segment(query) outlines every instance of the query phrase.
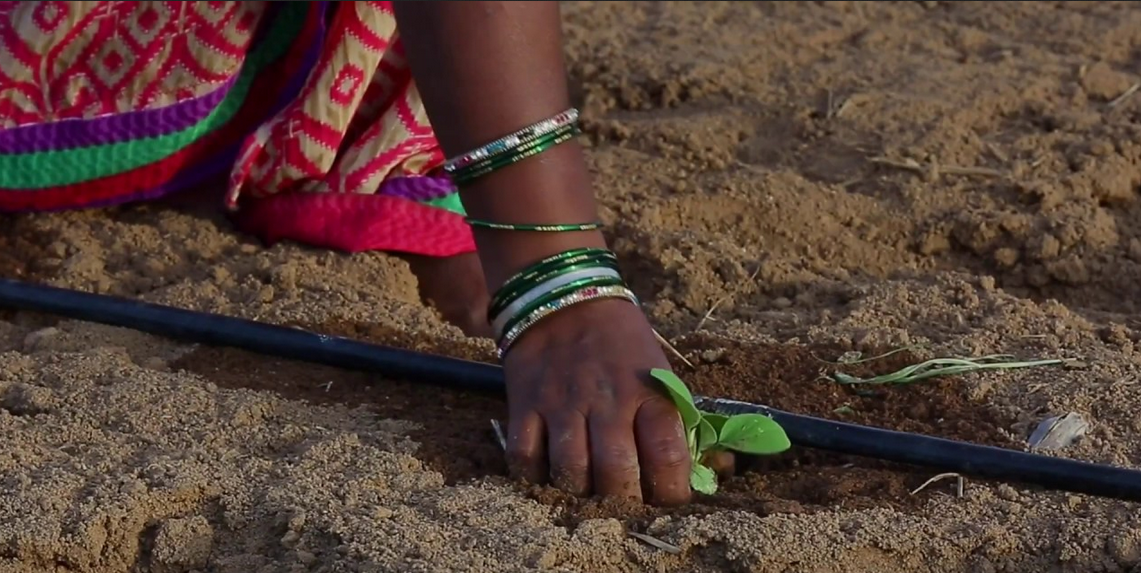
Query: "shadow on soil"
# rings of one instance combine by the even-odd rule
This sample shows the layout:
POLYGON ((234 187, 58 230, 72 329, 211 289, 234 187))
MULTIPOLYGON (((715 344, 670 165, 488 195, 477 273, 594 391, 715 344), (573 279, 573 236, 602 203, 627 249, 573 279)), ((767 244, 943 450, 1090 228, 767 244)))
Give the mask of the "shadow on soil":
MULTIPOLYGON (((844 349, 745 345, 695 337, 681 345, 682 352, 715 357, 692 370, 678 368, 696 392, 764 403, 783 410, 997 446, 1013 446, 1000 430, 1013 423, 985 404, 970 401, 953 381, 933 382, 857 393, 822 377, 836 367, 823 361, 835 359, 844 349)), ((221 387, 271 391, 292 399, 357 406, 363 404, 383 417, 415 420, 425 428, 410 437, 422 444, 417 456, 454 483, 484 478, 506 483, 506 469, 489 420, 506 421, 506 405, 502 399, 398 381, 385 381, 374 375, 260 356, 232 349, 202 347, 170 366, 195 373, 221 387)), ((933 494, 908 495, 931 475, 931 471, 806 449, 795 449, 783 455, 746 464, 737 476, 723 483, 721 492, 683 508, 664 510, 620 500, 578 499, 549 488, 513 484, 532 498, 559 508, 561 522, 570 526, 589 518, 618 517, 636 526, 662 515, 692 515, 736 508, 761 514, 810 512, 834 508, 915 507, 933 494)), ((359 324, 328 323, 302 326, 315 331, 404 348, 456 356, 455 349, 433 341, 359 324)), ((901 353, 881 360, 842 368, 851 375, 890 372, 910 363, 912 357, 901 353)), ((460 358, 488 361, 490 356, 461 353, 460 358)))

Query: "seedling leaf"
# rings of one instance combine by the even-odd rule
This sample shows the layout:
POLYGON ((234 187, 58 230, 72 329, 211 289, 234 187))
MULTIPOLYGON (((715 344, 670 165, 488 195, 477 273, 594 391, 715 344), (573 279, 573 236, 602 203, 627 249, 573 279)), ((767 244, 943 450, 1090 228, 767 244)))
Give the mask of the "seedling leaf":
POLYGON ((702 416, 695 406, 692 395, 682 380, 669 370, 663 369, 651 369, 650 375, 664 386, 678 410, 686 430, 690 430, 698 426, 702 416))
POLYGON ((703 420, 707 421, 719 435, 725 423, 729 417, 722 414, 703 412, 702 413, 703 420))
POLYGON ((791 444, 786 434, 779 424, 769 417, 761 414, 739 414, 729 418, 721 430, 719 444, 725 448, 748 454, 759 455, 768 455, 780 453, 790 448, 791 444))
POLYGON ((712 495, 716 493, 717 487, 716 475, 712 469, 700 464, 694 464, 691 469, 690 482, 692 489, 706 495, 712 495))
POLYGON ((703 416, 697 428, 697 452, 703 452, 714 446, 718 443, 718 432, 713 425, 709 422, 707 418, 703 416))

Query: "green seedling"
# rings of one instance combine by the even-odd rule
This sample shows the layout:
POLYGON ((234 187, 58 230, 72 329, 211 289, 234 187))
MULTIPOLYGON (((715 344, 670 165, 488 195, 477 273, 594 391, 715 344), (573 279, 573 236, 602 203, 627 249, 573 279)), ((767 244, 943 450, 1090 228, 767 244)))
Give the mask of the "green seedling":
POLYGON ((864 357, 862 353, 858 351, 853 351, 847 352, 842 355, 835 361, 825 360, 815 356, 813 357, 822 362, 835 365, 856 365, 880 360, 902 352, 914 350, 922 348, 922 345, 913 345, 895 349, 876 356, 864 357))
POLYGON ((1060 359, 1053 359, 1030 361, 1017 361, 1012 356, 995 354, 973 358, 936 358, 906 367, 891 373, 868 378, 861 378, 840 372, 833 373, 832 378, 839 383, 849 385, 895 385, 908 384, 931 378, 987 370, 1027 368, 1063 364, 1067 361, 1060 359))
POLYGON ((701 411, 696 407, 692 394, 682 380, 669 370, 653 369, 650 376, 661 383, 677 408, 684 427, 692 462, 690 480, 692 489, 704 494, 711 495, 718 491, 716 474, 705 462, 708 455, 718 451, 731 451, 754 455, 770 455, 780 453, 792 447, 782 427, 770 417, 759 414, 740 414, 731 416, 701 411))

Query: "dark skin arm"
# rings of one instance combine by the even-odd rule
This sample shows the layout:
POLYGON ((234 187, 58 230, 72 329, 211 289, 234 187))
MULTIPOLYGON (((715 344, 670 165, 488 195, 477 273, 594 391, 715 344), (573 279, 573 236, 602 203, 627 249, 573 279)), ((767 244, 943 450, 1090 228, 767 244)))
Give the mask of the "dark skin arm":
MULTIPOLYGON (((576 493, 646 497, 656 504, 679 504, 690 500, 688 452, 676 409, 648 380, 648 369, 669 366, 641 309, 624 301, 606 300, 577 304, 542 321, 522 336, 504 360, 509 406, 508 464, 515 475, 540 483, 552 479, 556 486, 576 493)), ((446 156, 452 157, 570 108, 558 2, 399 2, 395 2, 399 32, 429 117, 446 156)), ((471 217, 507 223, 578 223, 597 219, 592 181, 580 146, 572 141, 494 173, 461 190, 462 202, 471 217)), ((475 230, 475 238, 489 290, 493 292, 516 271, 546 256, 572 248, 606 246, 598 231, 560 234, 475 230)))

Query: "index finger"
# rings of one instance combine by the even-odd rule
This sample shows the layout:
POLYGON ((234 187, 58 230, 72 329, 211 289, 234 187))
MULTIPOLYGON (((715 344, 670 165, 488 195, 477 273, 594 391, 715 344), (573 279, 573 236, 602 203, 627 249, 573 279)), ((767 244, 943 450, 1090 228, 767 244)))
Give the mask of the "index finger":
POLYGON ((635 416, 635 432, 644 485, 651 504, 668 506, 685 504, 691 500, 689 477, 691 462, 683 426, 675 406, 665 398, 653 398, 643 403, 635 416))

